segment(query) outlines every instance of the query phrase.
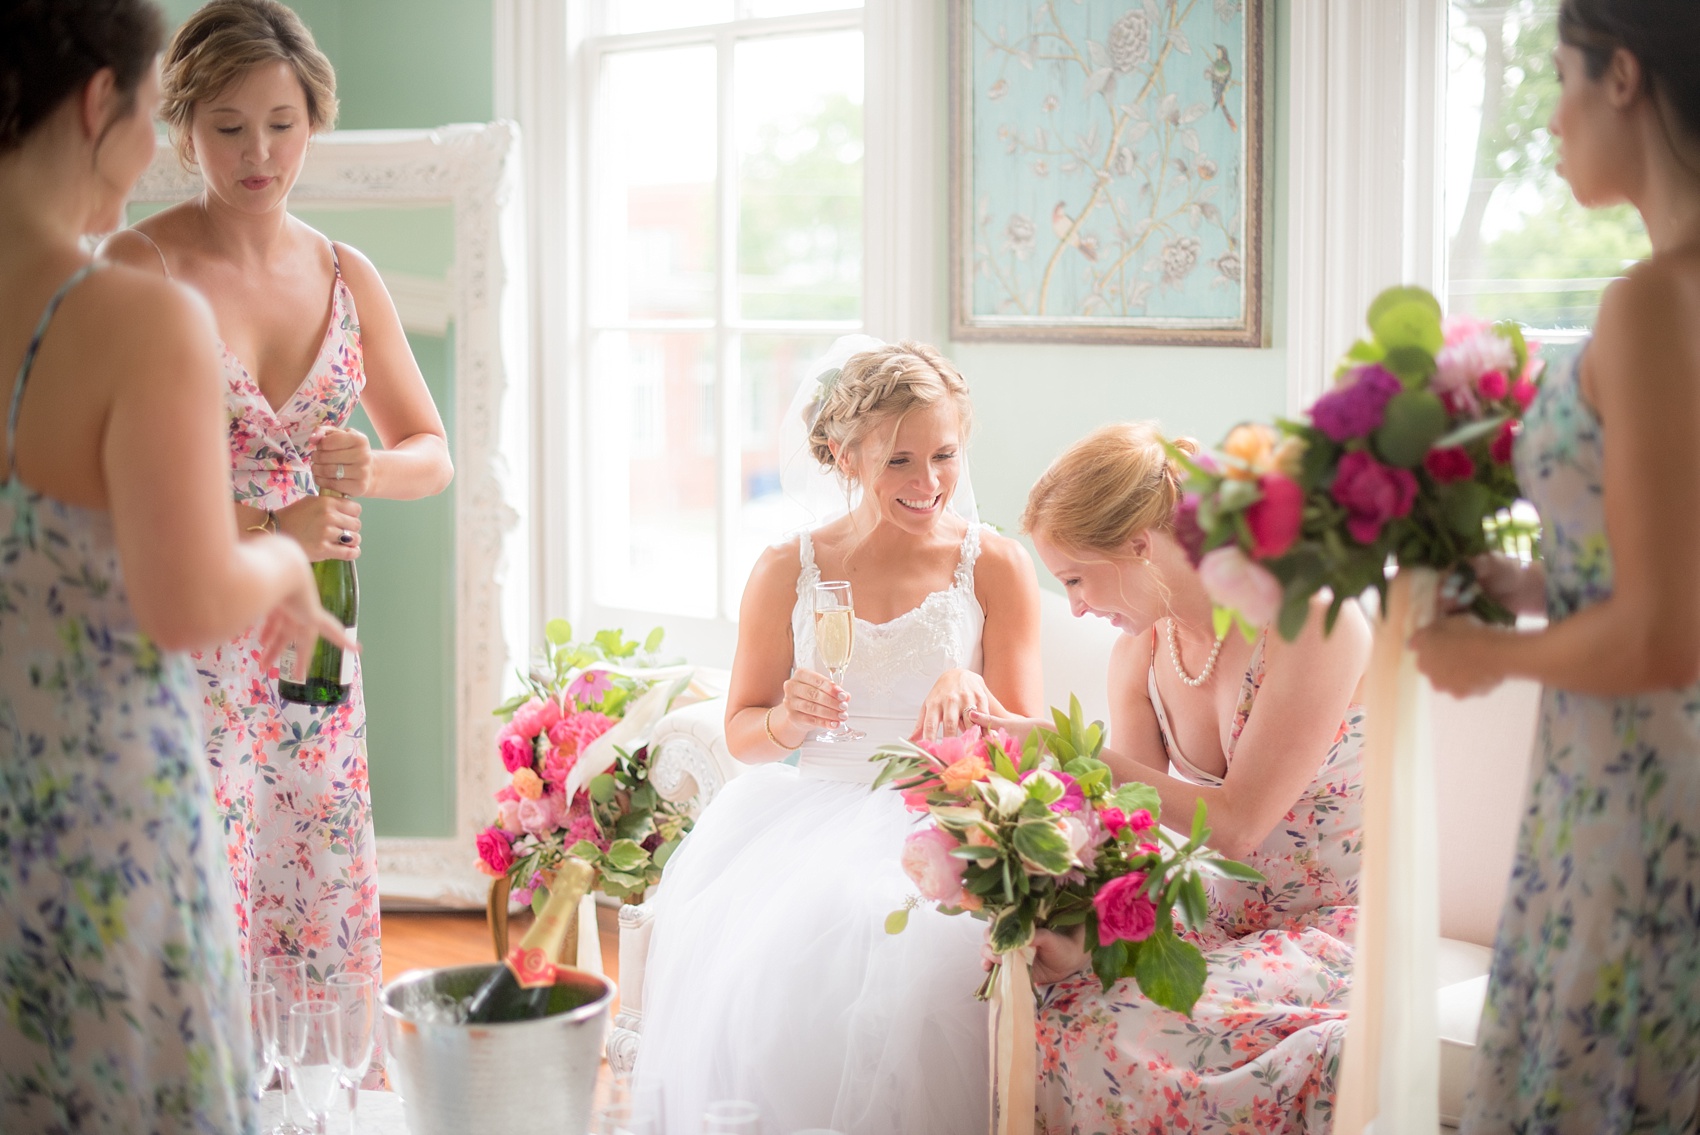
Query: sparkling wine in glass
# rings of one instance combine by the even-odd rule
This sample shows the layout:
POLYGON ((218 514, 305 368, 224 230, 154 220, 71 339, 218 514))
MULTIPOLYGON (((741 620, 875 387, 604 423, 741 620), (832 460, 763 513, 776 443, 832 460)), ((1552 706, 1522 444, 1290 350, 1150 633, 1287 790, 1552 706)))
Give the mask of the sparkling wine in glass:
MULTIPOLYGON (((850 583, 846 581, 824 581, 816 584, 813 592, 816 649, 833 682, 841 685, 853 654, 855 634, 854 606, 850 583)), ((838 742, 865 739, 866 733, 852 728, 847 721, 837 729, 818 732, 814 739, 826 742, 838 742)))
POLYGON ((289 1050, 297 1094, 316 1135, 326 1135, 329 1116, 341 1079, 341 1041, 340 1012, 338 1006, 329 1000, 297 1002, 289 1011, 289 1050))
POLYGON ((272 985, 275 990, 275 1009, 279 1042, 278 1068, 282 1098, 282 1118, 269 1135, 305 1135, 305 1129, 294 1122, 292 1115, 293 1082, 287 1035, 290 1009, 308 998, 308 977, 305 959, 275 954, 259 960, 258 979, 272 985))
POLYGON ((349 1131, 356 1131, 360 1085, 366 1074, 374 1052, 377 1014, 375 981, 369 974, 346 971, 329 975, 325 981, 325 999, 337 1007, 341 1035, 339 1072, 348 1091, 350 1120, 349 1131))

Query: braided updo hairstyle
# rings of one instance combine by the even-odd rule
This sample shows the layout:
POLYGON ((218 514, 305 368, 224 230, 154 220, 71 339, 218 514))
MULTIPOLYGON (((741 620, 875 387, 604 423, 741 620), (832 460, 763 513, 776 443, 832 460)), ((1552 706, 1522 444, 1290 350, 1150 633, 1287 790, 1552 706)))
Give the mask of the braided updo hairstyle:
POLYGON ((159 10, 151 0, 8 0, 0 6, 0 155, 16 149, 66 100, 81 90, 101 70, 111 68, 122 101, 118 119, 129 114, 142 79, 164 42, 164 22, 159 10))
POLYGON ((855 354, 846 361, 835 381, 830 382, 823 398, 804 411, 813 417, 808 439, 811 453, 821 465, 843 471, 845 466, 834 457, 834 446, 846 460, 877 425, 899 422, 904 414, 948 399, 955 403, 960 415, 962 437, 965 441, 972 421, 968 387, 960 372, 932 346, 906 341, 855 354))
MULTIPOLYGON (((1032 487, 1021 521, 1022 531, 1042 536, 1061 547, 1085 551, 1113 552, 1137 535, 1154 530, 1171 531, 1181 494, 1182 472, 1166 451, 1154 422, 1130 422, 1103 426, 1078 442, 1059 456, 1032 487)), ((1170 443, 1188 455, 1198 452, 1197 442, 1183 436, 1170 443)))

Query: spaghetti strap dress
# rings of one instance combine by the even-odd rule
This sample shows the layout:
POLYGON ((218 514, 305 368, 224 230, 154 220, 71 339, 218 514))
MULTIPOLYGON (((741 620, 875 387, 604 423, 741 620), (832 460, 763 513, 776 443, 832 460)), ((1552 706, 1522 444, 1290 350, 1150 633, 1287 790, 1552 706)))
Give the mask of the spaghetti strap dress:
MULTIPOLYGON (((1700 685, 1629 696, 1601 698, 1549 687, 1542 690, 1535 746, 1506 901, 1498 931, 1462 1127, 1468 1133, 1526 1132, 1530 1135, 1688 1135, 1700 1129, 1700 685)), ((1604 429, 1580 390, 1580 352, 1545 384, 1528 411, 1513 455, 1520 485, 1541 514, 1548 617, 1556 624, 1611 596, 1614 576, 1604 505, 1604 429)))
MULTIPOLYGON (((1089 971, 1045 988, 1039 1011, 1038 1131, 1045 1135, 1188 1132, 1194 1135, 1238 1135, 1245 1132, 1326 1133, 1332 1126, 1335 1088, 1345 1036, 1362 847, 1362 788, 1363 708, 1351 704, 1314 779, 1273 832, 1243 860, 1264 875, 1262 883, 1210 880, 1211 920, 1188 937, 1203 951, 1208 968, 1205 989, 1190 1018, 1148 1001, 1130 979, 1114 984, 1107 993, 1089 971)), ((1264 678, 1266 632, 1257 639, 1241 688, 1226 755, 1230 766, 1264 678)), ((1193 765, 1178 746, 1151 671, 1148 688, 1165 748, 1177 774, 1200 784, 1219 785, 1223 779, 1193 765)))
MULTIPOLYGON (((280 700, 276 669, 260 666, 261 646, 256 626, 234 641, 195 655, 206 738, 246 959, 288 954, 306 960, 310 981, 347 969, 381 978, 376 857, 366 750, 366 713, 358 658, 350 696, 341 706, 311 707, 280 700)), ((322 429, 345 426, 363 391, 365 376, 357 313, 333 246, 334 277, 329 318, 318 353, 299 386, 281 406, 273 408, 241 360, 221 342, 234 500, 258 509, 276 511, 318 492, 309 463, 322 429)))
MULTIPOLYGON (((0 1132, 220 1135, 258 1130, 247 1089, 250 1078, 247 1006, 238 958, 236 924, 200 738, 199 693, 188 656, 159 649, 135 624, 109 514, 61 503, 24 485, 12 467, 0 487, 0 1132)), ((19 411, 35 354, 60 301, 89 271, 85 267, 58 290, 34 333, 16 381, 7 424, 7 455, 14 454, 19 411)))

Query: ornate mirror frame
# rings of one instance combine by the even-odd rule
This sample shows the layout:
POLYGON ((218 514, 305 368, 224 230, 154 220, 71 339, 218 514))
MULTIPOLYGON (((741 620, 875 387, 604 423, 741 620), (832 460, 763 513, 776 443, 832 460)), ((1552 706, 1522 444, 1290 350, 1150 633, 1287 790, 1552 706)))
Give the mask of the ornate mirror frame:
MULTIPOLYGON (((489 711, 502 700, 505 676, 524 663, 530 643, 530 432, 532 395, 527 357, 524 219, 518 128, 509 121, 448 126, 428 131, 342 131, 316 138, 290 204, 307 208, 369 208, 390 205, 451 205, 454 225, 454 258, 448 287, 448 314, 454 329, 454 427, 450 442, 456 468, 454 678, 456 710, 454 835, 449 838, 378 838, 380 894, 388 902, 483 906, 489 881, 475 870, 475 834, 491 821, 491 794, 500 786, 500 763, 494 759, 495 719, 489 711)), ((132 198, 136 202, 176 202, 201 191, 200 177, 182 166, 170 144, 162 144, 132 198)))

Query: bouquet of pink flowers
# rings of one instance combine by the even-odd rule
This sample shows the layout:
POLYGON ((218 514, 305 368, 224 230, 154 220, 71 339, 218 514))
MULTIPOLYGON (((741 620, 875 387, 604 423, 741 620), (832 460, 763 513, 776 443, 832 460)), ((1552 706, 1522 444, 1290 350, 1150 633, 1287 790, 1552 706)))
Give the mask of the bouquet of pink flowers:
POLYGON ((1199 949, 1176 933, 1175 914, 1187 926, 1199 926, 1210 916, 1203 878, 1211 875, 1257 880, 1257 871, 1208 850, 1202 801, 1184 840, 1158 826, 1159 799, 1155 788, 1138 782, 1112 788, 1109 767, 1097 758, 1104 738, 1101 723, 1085 725, 1078 699, 1071 699, 1069 715, 1053 709, 1056 730, 1035 729, 1021 747, 1004 731, 972 729, 959 736, 919 744, 903 742, 883 747, 871 759, 885 763, 875 785, 891 784, 903 793, 907 807, 930 820, 907 838, 902 864, 920 894, 886 920, 889 934, 905 929, 911 907, 926 899, 948 914, 966 913, 990 923, 989 943, 998 954, 1023 949, 1041 927, 1064 931, 1082 925, 1093 968, 1104 987, 1131 975, 1151 1001, 1187 1014, 1202 992, 1206 968, 1199 949))
POLYGON ((1308 421, 1236 426, 1214 456, 1172 453, 1190 474, 1177 519, 1177 536, 1189 550, 1218 609, 1218 634, 1236 619, 1245 633, 1272 621, 1290 639, 1302 628, 1311 597, 1325 585, 1334 591, 1326 625, 1331 629, 1342 602, 1374 586, 1386 598, 1386 563, 1437 568, 1478 616, 1509 623, 1512 614, 1476 588, 1468 560, 1528 533, 1505 513, 1519 493, 1510 461, 1523 412, 1534 398, 1542 368, 1514 323, 1442 316, 1439 302, 1420 287, 1385 290, 1368 309, 1369 338, 1356 342, 1336 370, 1335 387, 1309 407, 1308 421))
POLYGON ((582 858, 597 870, 597 888, 614 897, 639 895, 658 880, 663 866, 692 823, 680 807, 663 800, 649 782, 647 730, 690 681, 671 672, 651 670, 663 635, 657 627, 641 646, 616 630, 599 631, 589 642, 573 642, 570 624, 554 619, 545 627, 546 647, 538 666, 522 679, 526 689, 493 711, 506 722, 496 738, 499 755, 511 781, 497 792, 498 820, 476 837, 480 869, 488 875, 509 877, 513 900, 539 907, 548 894, 541 884, 567 854, 582 858))

